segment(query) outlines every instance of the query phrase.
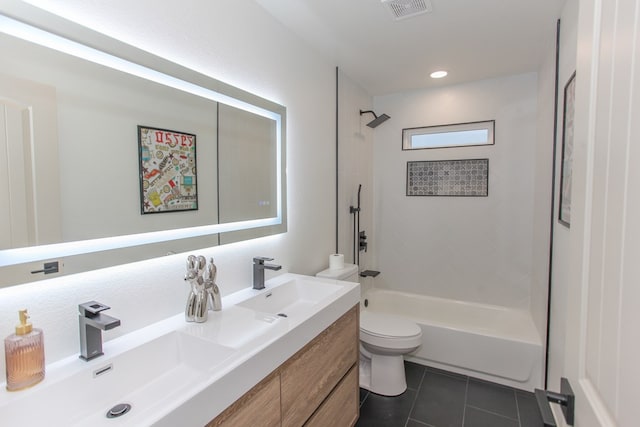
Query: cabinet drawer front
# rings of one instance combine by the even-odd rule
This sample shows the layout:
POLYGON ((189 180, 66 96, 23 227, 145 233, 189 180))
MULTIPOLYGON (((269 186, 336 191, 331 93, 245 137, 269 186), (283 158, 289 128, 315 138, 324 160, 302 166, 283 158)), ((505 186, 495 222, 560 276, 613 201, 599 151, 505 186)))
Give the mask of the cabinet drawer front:
POLYGON ((356 363, 320 407, 307 422, 306 427, 325 427, 329 426, 336 427, 348 427, 352 426, 356 423, 359 412, 359 389, 358 366, 356 363))
POLYGON ((292 426, 299 427, 309 418, 358 359, 358 307, 356 306, 345 314, 295 355, 287 362, 281 372, 282 427, 292 426))
POLYGON ((280 404, 280 375, 275 374, 271 374, 244 395, 217 417, 205 426, 208 427, 246 427, 259 425, 266 427, 279 427, 281 419, 280 404))

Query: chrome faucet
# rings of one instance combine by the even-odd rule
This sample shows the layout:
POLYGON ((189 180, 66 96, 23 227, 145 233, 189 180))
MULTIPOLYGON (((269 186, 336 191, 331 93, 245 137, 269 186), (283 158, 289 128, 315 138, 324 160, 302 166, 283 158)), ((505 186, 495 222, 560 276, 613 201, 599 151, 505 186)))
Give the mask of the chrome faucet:
POLYGON ((253 289, 260 290, 265 288, 264 270, 267 269, 276 271, 282 268, 280 265, 270 264, 265 264, 265 261, 272 261, 274 258, 262 257, 253 257, 253 289))
POLYGON ((206 257, 190 255, 187 259, 187 272, 184 280, 189 282, 191 286, 191 290, 188 297, 185 312, 185 320, 188 322, 194 322, 201 323, 207 321, 209 305, 215 311, 221 311, 221 297, 219 289, 216 283, 217 269, 212 257, 207 265, 206 257))
POLYGON ((90 301, 79 305, 79 317, 80 345, 81 351, 80 358, 87 361, 104 354, 102 348, 102 331, 113 329, 121 324, 120 320, 100 313, 103 311, 110 309, 110 307, 95 301, 90 301))

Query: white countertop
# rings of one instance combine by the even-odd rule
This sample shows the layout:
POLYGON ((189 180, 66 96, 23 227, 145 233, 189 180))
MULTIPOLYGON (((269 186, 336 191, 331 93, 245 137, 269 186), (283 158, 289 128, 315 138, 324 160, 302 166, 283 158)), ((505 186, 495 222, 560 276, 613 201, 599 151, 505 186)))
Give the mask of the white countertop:
MULTIPOLYGON (((105 343, 103 348, 105 355, 88 362, 81 361, 76 355, 47 366, 47 373, 44 381, 30 389, 19 392, 0 391, 0 425, 42 425, 57 426, 86 425, 111 427, 132 426, 202 426, 211 420, 360 301, 359 284, 285 273, 266 282, 266 289, 259 291, 247 288, 222 298, 222 311, 208 313, 209 319, 204 323, 186 323, 183 313, 105 343), (137 389, 135 393, 127 394, 126 383, 122 392, 115 391, 118 399, 100 401, 119 384, 102 393, 92 373, 112 363, 114 373, 124 362, 120 360, 131 350, 165 336, 174 331, 214 343, 222 350, 201 357, 211 357, 211 369, 196 371, 186 366, 173 370, 164 379, 161 364, 156 375, 154 370, 155 356, 139 363, 141 372, 147 370, 152 379, 149 390, 137 389), (304 314, 297 313, 286 318, 260 312, 236 305, 259 294, 265 294, 293 280, 300 280, 311 285, 331 284, 338 285, 337 291, 308 308, 304 314), (113 405, 124 402, 132 404, 132 411, 118 418, 107 419, 105 414, 113 405), (88 414, 74 415, 74 406, 85 408, 96 404, 100 405, 88 414), (73 384, 83 384, 66 391, 61 384, 71 383, 68 378, 74 378, 73 384), (74 379, 80 375, 86 377, 81 383, 74 379)), ((124 383, 139 370, 127 367, 124 383)), ((157 359, 163 359, 164 355, 158 355, 157 359)))

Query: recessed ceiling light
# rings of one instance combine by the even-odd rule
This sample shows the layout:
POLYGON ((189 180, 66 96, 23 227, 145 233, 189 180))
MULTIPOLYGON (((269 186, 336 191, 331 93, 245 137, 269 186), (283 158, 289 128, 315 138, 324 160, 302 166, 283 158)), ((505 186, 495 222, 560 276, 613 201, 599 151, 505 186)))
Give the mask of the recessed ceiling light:
POLYGON ((442 78, 446 76, 447 76, 448 72, 446 71, 435 71, 430 74, 430 77, 436 79, 442 78))

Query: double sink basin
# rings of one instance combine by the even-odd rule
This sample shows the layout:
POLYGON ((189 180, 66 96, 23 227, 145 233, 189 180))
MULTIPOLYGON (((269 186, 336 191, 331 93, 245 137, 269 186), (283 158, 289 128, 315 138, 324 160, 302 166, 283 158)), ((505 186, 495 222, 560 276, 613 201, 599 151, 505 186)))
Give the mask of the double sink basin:
POLYGON ((47 366, 46 380, 30 389, 16 393, 0 392, 0 420, 2 425, 91 425, 95 426, 152 425, 203 425, 236 399, 360 300, 358 284, 285 273, 269 281, 264 290, 245 289, 224 298, 222 312, 209 312, 209 320, 203 324, 186 323, 181 314, 104 343, 105 355, 86 363, 73 356, 47 366))

